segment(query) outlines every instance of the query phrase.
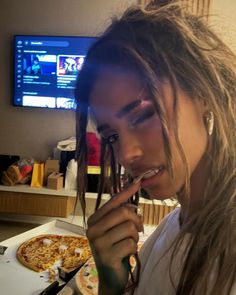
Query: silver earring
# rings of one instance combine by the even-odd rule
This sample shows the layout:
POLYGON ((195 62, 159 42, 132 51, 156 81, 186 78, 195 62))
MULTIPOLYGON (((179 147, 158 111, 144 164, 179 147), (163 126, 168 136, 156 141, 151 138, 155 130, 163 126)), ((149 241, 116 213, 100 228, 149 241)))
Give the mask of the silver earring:
POLYGON ((205 123, 207 131, 209 135, 210 136, 211 136, 213 132, 214 122, 214 115, 212 111, 207 111, 204 115, 205 123))

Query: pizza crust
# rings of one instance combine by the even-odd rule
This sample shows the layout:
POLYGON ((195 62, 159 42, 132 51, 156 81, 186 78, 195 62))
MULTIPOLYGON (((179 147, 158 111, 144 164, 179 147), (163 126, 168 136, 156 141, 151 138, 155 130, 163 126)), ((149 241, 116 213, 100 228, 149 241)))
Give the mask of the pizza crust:
POLYGON ((29 268, 37 272, 40 272, 44 270, 40 268, 38 268, 34 265, 26 261, 22 253, 25 248, 30 244, 34 242, 39 239, 44 238, 49 238, 56 235, 48 235, 42 234, 44 235, 39 235, 28 240, 24 242, 20 246, 17 250, 16 255, 16 256, 20 263, 21 263, 28 268, 29 268))
POLYGON ((20 249, 18 249, 16 254, 17 258, 21 264, 22 264, 28 268, 29 268, 37 272, 39 272, 44 271, 40 269, 35 266, 30 264, 27 262, 26 261, 21 254, 21 253, 20 249))

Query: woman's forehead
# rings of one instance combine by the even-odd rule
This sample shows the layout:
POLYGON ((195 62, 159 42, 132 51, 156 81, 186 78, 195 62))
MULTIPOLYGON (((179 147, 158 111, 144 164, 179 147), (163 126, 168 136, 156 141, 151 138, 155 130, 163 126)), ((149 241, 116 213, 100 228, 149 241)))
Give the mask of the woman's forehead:
POLYGON ((96 106, 102 104, 108 104, 108 105, 112 104, 123 103, 130 100, 136 99, 139 93, 142 88, 142 84, 138 75, 131 72, 115 68, 109 68, 101 70, 92 88, 90 96, 90 103, 91 107, 96 106))

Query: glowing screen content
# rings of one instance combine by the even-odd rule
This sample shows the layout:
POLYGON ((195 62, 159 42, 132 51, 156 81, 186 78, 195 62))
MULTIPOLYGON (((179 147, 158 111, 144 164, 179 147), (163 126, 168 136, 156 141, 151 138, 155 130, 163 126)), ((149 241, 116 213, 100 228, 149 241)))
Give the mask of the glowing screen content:
POLYGON ((58 109, 76 109, 76 104, 74 97, 74 92, 75 84, 89 47, 95 42, 96 37, 89 37, 43 36, 18 35, 14 37, 14 87, 13 106, 36 107, 58 109))

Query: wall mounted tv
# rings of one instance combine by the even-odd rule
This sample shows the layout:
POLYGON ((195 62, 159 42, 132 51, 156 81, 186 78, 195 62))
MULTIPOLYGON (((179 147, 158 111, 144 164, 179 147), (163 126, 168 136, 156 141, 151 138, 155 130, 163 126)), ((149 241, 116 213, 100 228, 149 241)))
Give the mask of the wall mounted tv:
POLYGON ((58 109, 76 109, 76 104, 74 98, 74 91, 76 80, 83 63, 84 59, 89 48, 96 39, 95 37, 55 36, 44 36, 16 35, 14 38, 14 87, 13 106, 36 107, 58 109))

